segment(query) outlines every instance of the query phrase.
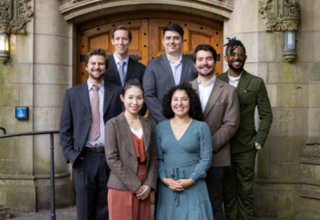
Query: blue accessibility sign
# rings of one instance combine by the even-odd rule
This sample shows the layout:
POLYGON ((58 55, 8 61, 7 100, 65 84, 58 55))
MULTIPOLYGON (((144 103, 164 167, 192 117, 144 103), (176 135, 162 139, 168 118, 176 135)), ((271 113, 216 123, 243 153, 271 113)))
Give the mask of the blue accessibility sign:
POLYGON ((28 118, 28 107, 16 107, 15 110, 15 117, 16 119, 20 119, 27 120, 28 118))

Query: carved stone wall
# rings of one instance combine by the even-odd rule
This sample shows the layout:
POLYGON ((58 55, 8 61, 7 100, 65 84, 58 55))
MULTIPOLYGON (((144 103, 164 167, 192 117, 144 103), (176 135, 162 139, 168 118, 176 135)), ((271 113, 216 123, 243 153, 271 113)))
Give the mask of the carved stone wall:
POLYGON ((29 0, 0 0, 0 32, 5 33, 21 34, 25 34, 26 32, 26 23, 29 22, 33 14, 33 12, 30 5, 28 5, 29 0))
POLYGON ((299 8, 299 4, 297 0, 261 0, 262 4, 262 5, 259 11, 262 15, 262 18, 266 20, 266 30, 269 31, 277 31, 298 30, 298 26, 300 18, 299 8))

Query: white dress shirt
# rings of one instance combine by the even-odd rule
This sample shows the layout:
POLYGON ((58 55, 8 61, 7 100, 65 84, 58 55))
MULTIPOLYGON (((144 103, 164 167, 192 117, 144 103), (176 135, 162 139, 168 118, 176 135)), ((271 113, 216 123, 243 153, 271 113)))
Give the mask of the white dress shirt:
POLYGON ((168 59, 170 66, 172 70, 173 75, 175 83, 175 85, 181 84, 180 83, 182 68, 182 54, 180 57, 180 60, 177 62, 176 63, 169 60, 169 57, 168 59))
POLYGON ((212 79, 205 85, 203 85, 200 81, 199 76, 198 79, 198 87, 200 100, 201 102, 202 112, 204 112, 206 106, 212 90, 215 82, 216 80, 216 76, 214 75, 212 79))
POLYGON ((228 72, 229 84, 237 88, 238 84, 240 80, 240 78, 242 74, 242 71, 241 73, 238 77, 234 77, 230 76, 229 70, 228 72))
MULTIPOLYGON (((95 141, 92 140, 88 134, 87 140, 85 146, 88 147, 104 147, 105 139, 105 134, 104 136, 105 130, 105 126, 103 118, 103 114, 104 96, 104 81, 102 81, 100 85, 96 85, 99 87, 98 93, 99 99, 99 110, 100 128, 100 134, 99 138, 95 141)), ((92 94, 93 92, 92 87, 93 85, 88 78, 87 82, 89 95, 90 101, 90 106, 92 102, 92 94)))
MULTIPOLYGON (((120 72, 120 64, 119 62, 120 60, 115 54, 114 52, 113 55, 116 65, 117 65, 118 73, 120 72)), ((127 72, 127 71, 129 59, 129 54, 125 60, 124 59, 125 63, 123 66, 123 68, 126 76, 127 72)))

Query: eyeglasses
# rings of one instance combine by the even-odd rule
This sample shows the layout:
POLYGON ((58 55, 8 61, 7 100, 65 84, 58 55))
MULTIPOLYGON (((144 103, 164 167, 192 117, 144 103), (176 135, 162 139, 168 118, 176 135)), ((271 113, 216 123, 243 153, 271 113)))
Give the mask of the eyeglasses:
POLYGON ((230 55, 231 57, 235 57, 237 55, 242 58, 246 57, 245 56, 245 53, 238 51, 240 52, 235 53, 237 52, 231 52, 230 55))

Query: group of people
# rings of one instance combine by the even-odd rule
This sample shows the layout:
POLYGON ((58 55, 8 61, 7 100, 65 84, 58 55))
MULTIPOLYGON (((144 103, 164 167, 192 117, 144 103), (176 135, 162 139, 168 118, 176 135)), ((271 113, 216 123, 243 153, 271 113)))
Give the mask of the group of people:
POLYGON ((218 76, 214 72, 217 59, 217 54, 214 48, 207 44, 199 44, 193 53, 193 61, 182 55, 181 48, 184 42, 184 30, 177 24, 171 23, 163 29, 162 42, 166 53, 149 62, 147 67, 129 57, 128 53, 132 38, 130 30, 125 26, 121 25, 114 28, 111 41, 115 48, 114 54, 109 58, 104 50, 98 48, 90 51, 86 54, 85 64, 89 77, 87 81, 66 91, 62 111, 60 125, 60 143, 67 163, 72 163, 74 171, 78 220, 149 220, 151 215, 150 193, 155 192, 155 220, 223 220, 223 207, 228 220, 251 220, 253 213, 253 198, 254 170, 256 153, 265 143, 272 121, 272 112, 266 88, 262 79, 245 71, 244 67, 247 57, 244 45, 237 38, 228 39, 224 58, 229 67, 228 71, 218 76), (255 126, 255 111, 257 107, 260 121, 257 130, 255 126), (148 110, 148 117, 143 117, 148 110))

